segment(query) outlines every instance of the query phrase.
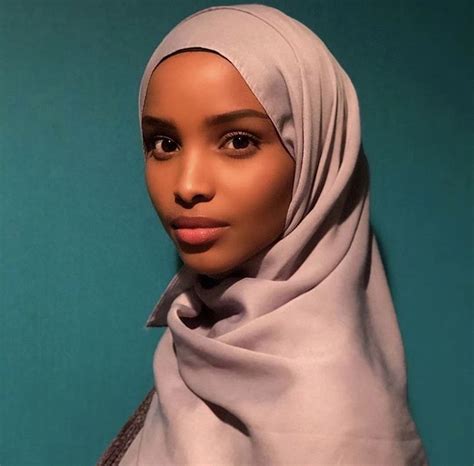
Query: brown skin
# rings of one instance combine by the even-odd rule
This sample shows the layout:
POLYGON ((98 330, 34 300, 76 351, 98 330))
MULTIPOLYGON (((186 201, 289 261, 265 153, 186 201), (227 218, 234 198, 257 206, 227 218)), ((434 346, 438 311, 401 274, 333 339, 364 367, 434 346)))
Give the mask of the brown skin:
POLYGON ((213 277, 225 276, 254 255, 273 244, 283 232, 287 212, 291 199, 295 165, 267 114, 240 74, 230 62, 215 53, 203 51, 187 51, 168 57, 154 71, 149 82, 143 112, 143 137, 147 152, 145 176, 148 193, 166 231, 172 239, 183 262, 199 273, 213 277), (218 239, 206 245, 189 245, 178 241, 170 223, 176 216, 204 216, 224 221, 229 224, 218 239), (205 122, 205 118, 242 109, 252 109, 263 113, 266 118, 247 116, 214 125, 205 122), (148 116, 172 121, 176 129, 167 129, 145 120, 148 116), (234 136, 230 132, 244 132, 251 135, 234 136))

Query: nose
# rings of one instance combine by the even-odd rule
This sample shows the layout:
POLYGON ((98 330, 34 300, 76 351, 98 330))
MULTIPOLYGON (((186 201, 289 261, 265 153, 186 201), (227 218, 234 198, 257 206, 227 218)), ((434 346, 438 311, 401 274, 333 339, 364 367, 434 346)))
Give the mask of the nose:
POLYGON ((212 170, 209 163, 209 160, 205 160, 203 154, 197 151, 189 152, 186 153, 182 152, 178 166, 178 170, 175 187, 174 194, 176 202, 181 204, 190 205, 200 202, 205 202, 210 200, 214 197, 215 191, 213 180, 212 170))

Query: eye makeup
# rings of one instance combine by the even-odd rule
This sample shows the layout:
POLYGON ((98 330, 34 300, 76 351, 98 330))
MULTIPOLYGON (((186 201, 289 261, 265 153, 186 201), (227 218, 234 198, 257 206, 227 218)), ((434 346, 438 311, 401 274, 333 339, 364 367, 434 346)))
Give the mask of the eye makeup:
MULTIPOLYGON (((259 149, 261 144, 261 139, 257 136, 249 132, 240 130, 230 131, 223 136, 224 140, 219 146, 219 150, 221 148, 228 151, 228 154, 234 157, 238 158, 247 156, 259 149), (247 142, 246 147, 236 147, 236 142, 238 140, 247 142), (222 147, 232 141, 234 148, 226 148, 222 147)), ((144 132, 144 141, 148 156, 160 160, 167 160, 175 150, 166 150, 166 147, 169 149, 169 145, 173 146, 178 146, 179 144, 175 142, 173 138, 162 134, 156 134, 147 136, 144 132), (162 152, 156 148, 158 142, 161 142, 161 147, 165 150, 162 152)))

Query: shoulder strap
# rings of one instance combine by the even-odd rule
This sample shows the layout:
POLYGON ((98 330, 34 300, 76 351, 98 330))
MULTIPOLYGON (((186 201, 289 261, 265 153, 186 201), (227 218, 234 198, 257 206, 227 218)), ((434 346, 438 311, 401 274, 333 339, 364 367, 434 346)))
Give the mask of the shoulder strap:
POLYGON ((152 399, 152 397, 155 392, 154 386, 127 421, 102 455, 96 465, 97 466, 114 466, 118 465, 121 459, 136 436, 143 426, 146 415, 152 399))

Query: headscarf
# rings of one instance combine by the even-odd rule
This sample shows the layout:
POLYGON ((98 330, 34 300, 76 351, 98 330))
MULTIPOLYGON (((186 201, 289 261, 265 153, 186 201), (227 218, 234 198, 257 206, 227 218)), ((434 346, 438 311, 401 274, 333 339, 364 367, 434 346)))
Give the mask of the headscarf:
POLYGON ((233 64, 267 112, 295 164, 294 187, 283 233, 278 241, 244 263, 238 273, 215 279, 201 275, 184 265, 172 279, 147 321, 147 326, 168 326, 155 351, 153 365, 156 390, 142 429, 121 464, 152 465, 272 466, 307 465, 427 465, 424 449, 408 407, 404 351, 398 324, 377 241, 369 220, 369 170, 362 146, 358 98, 351 80, 321 40, 308 27, 275 8, 259 4, 208 7, 185 18, 167 34, 149 60, 140 85, 139 110, 140 119, 152 70, 165 58, 181 50, 198 48, 217 52, 233 64))

